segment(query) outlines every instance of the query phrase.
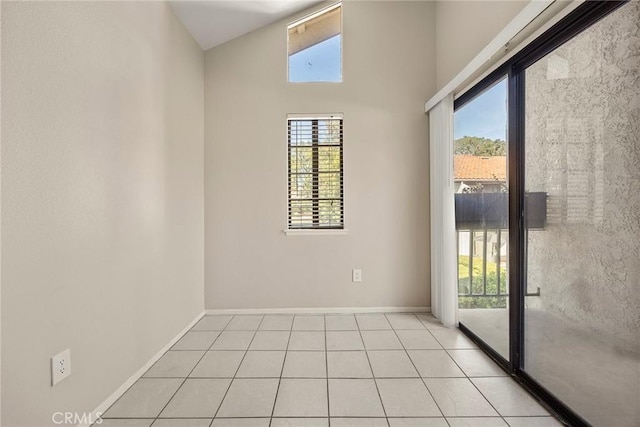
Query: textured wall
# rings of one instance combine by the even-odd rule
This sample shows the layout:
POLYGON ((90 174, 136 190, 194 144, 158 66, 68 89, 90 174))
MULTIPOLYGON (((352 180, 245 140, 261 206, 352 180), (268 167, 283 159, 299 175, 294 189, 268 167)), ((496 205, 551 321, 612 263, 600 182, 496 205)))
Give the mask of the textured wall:
POLYGON ((207 308, 389 306, 429 306, 428 191, 428 122, 422 106, 435 90, 435 4, 431 2, 402 2, 354 1, 343 4, 343 84, 287 84, 287 26, 295 17, 272 24, 206 52, 205 103, 205 197, 206 203, 205 300, 207 308), (332 113, 344 113, 344 168, 346 235, 286 236, 283 232, 287 219, 287 113, 332 113), (363 269, 363 284, 351 284, 352 268, 363 269))
POLYGON ((640 222, 640 35, 640 2, 632 2, 609 17, 563 46, 529 69, 526 76, 527 93, 526 130, 527 140, 526 187, 527 191, 547 191, 549 196, 549 225, 545 231, 534 231, 529 234, 529 290, 541 287, 542 297, 528 299, 529 306, 539 306, 580 322, 625 344, 640 348, 640 222))
POLYGON ((203 310, 203 53, 164 2, 2 2, 2 352, 2 426, 50 426, 53 411, 92 411, 203 310), (70 347, 73 374, 54 387, 50 386, 50 357, 70 347))

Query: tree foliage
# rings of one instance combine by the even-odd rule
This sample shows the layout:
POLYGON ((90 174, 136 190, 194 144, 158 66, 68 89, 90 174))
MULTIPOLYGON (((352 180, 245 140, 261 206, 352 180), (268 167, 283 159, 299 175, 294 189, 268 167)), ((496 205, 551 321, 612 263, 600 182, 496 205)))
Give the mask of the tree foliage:
POLYGON ((507 151, 506 142, 499 139, 492 140, 487 138, 469 136, 465 136, 455 140, 454 143, 455 154, 462 155, 468 155, 488 157, 493 156, 506 156, 507 151))
POLYGON ((470 292, 469 263, 469 256, 460 255, 458 259, 458 276, 459 298, 458 300, 459 308, 506 308, 507 300, 507 272, 506 268, 499 268, 495 262, 487 261, 486 295, 484 294, 483 283, 482 258, 473 257, 473 283, 472 292, 470 292), (499 296, 497 290, 498 282, 498 269, 500 276, 500 294, 499 296))
POLYGON ((320 225, 337 224, 341 223, 342 211, 341 163, 342 151, 341 146, 342 142, 341 121, 337 120, 318 120, 314 126, 311 121, 301 121, 298 126, 290 128, 289 167, 290 176, 289 181, 291 216, 296 222, 305 225, 312 225, 315 219, 320 225))

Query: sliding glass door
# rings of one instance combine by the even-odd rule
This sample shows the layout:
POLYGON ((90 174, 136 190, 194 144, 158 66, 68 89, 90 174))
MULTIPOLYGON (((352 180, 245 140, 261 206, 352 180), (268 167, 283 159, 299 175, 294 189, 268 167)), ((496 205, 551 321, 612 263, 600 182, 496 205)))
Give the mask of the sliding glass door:
POLYGON ((593 1, 585 2, 455 101, 455 136, 456 222, 458 241, 460 328, 571 426, 639 427, 640 419, 640 2, 593 1), (500 124, 499 135, 488 133, 500 124), (502 156, 501 167, 494 166, 502 156))
POLYGON ((458 271, 458 302, 460 323, 487 343, 505 359, 509 360, 509 330, 507 264, 508 246, 508 211, 507 160, 507 80, 505 76, 462 105, 458 103, 454 116, 454 178, 458 271))
POLYGON ((537 295, 525 297, 523 370, 593 426, 640 426, 640 229, 640 1, 625 5, 524 69, 525 103, 525 194, 546 193, 546 222, 543 227, 526 226, 526 284, 528 293, 537 295))

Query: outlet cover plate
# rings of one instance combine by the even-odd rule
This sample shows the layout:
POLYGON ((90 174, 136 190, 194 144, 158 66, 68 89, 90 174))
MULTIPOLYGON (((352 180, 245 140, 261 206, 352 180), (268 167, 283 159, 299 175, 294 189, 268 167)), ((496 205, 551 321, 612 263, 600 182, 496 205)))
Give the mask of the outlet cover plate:
POLYGON ((51 386, 55 385, 71 374, 71 366, 70 349, 67 349, 62 352, 56 355, 51 358, 51 386))
POLYGON ((357 283, 362 282, 362 270, 360 269, 353 269, 352 272, 352 282, 356 282, 357 283))

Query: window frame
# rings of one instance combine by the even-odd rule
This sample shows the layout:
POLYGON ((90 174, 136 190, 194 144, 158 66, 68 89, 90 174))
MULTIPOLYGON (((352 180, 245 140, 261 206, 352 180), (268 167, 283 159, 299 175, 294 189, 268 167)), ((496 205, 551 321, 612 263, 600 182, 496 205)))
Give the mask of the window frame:
MULTIPOLYGON (((328 114, 287 114, 286 118, 287 136, 286 135, 287 144, 286 148, 287 172, 286 176, 287 182, 286 186, 287 191, 286 220, 284 230, 285 235, 338 235, 347 234, 348 230, 346 227, 345 204, 344 155, 344 115, 341 113, 330 113, 328 114), (291 196, 291 143, 289 130, 291 121, 309 121, 330 120, 340 119, 340 181, 341 189, 340 193, 341 217, 342 219, 341 226, 328 226, 324 227, 320 226, 312 227, 291 227, 291 217, 290 213, 292 197, 291 196)), ((314 184, 312 201, 317 210, 317 203, 319 200, 318 175, 321 172, 317 170, 317 151, 313 147, 318 147, 316 139, 312 145, 312 150, 316 155, 313 161, 314 165, 312 175, 314 184)))
POLYGON ((344 40, 343 36, 344 32, 343 19, 344 10, 342 0, 341 1, 334 3, 303 16, 287 24, 286 29, 287 34, 286 35, 285 56, 286 60, 286 74, 285 79, 287 84, 297 85, 300 84, 340 84, 344 82, 344 40), (289 52, 289 32, 290 28, 297 26, 340 7, 340 80, 336 81, 290 81, 289 52))

